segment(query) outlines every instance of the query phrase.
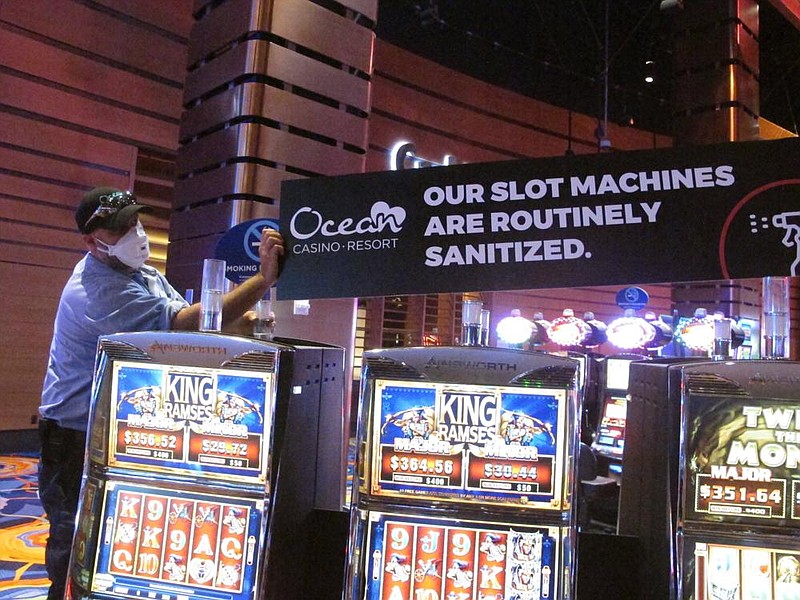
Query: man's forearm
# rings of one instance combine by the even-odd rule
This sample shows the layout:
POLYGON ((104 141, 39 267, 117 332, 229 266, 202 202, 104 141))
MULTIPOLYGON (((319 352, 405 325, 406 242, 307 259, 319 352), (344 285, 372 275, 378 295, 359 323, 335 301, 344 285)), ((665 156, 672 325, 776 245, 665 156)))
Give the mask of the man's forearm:
POLYGON ((237 319, 254 306, 257 301, 263 298, 269 289, 269 285, 261 273, 257 273, 223 296, 223 322, 237 319))
MULTIPOLYGON (((261 273, 257 273, 223 296, 223 328, 225 323, 235 321, 254 306, 257 301, 264 297, 269 289, 267 282, 261 273)), ((195 330, 199 329, 201 306, 198 302, 179 311, 173 318, 171 328, 175 330, 195 330)))

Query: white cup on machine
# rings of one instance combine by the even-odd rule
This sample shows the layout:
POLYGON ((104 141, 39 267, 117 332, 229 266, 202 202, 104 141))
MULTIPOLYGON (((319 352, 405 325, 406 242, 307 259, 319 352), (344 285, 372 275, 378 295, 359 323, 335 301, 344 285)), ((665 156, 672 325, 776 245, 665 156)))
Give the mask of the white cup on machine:
POLYGON ((461 345, 468 346, 478 346, 480 343, 480 316, 483 306, 482 302, 475 300, 465 300, 462 304, 462 336, 461 345))
POLYGON ((201 310, 199 330, 205 332, 221 332, 222 326, 222 318, 223 298, 225 282, 226 261, 218 259, 204 259, 201 295, 201 310))
POLYGON ((254 308, 257 317, 253 323, 253 336, 258 339, 265 340, 270 340, 273 338, 275 325, 275 317, 272 308, 272 301, 263 299, 257 302, 254 308))

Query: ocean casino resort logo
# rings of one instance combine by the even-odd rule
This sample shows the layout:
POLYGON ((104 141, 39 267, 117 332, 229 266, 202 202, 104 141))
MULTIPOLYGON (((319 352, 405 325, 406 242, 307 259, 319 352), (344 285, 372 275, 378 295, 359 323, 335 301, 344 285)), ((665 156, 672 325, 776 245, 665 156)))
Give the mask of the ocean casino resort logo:
POLYGON ((400 234, 406 219, 406 210, 398 205, 393 207, 384 201, 376 201, 371 207, 368 215, 360 218, 346 217, 338 221, 331 218, 327 218, 318 210, 308 206, 301 207, 294 213, 290 221, 290 233, 298 242, 292 245, 292 253, 298 254, 336 253, 341 251, 352 252, 378 250, 396 247, 398 237, 385 237, 386 234, 400 234), (326 241, 309 241, 318 236, 326 241))

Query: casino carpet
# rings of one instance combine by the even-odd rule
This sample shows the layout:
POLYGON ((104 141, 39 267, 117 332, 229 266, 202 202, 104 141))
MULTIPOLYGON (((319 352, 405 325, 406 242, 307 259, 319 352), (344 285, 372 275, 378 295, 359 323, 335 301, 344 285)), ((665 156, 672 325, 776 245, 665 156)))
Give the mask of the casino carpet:
POLYGON ((36 456, 0 455, 0 600, 45 600, 49 583, 44 566, 44 550, 48 526, 38 499, 37 470, 38 460, 36 456))

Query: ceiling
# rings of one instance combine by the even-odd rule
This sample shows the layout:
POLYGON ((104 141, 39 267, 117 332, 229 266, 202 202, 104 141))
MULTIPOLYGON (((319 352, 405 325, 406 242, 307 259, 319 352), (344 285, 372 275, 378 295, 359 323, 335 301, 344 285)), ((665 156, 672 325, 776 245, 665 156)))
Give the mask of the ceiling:
MULTIPOLYGON (((662 0, 379 0, 377 34, 380 38, 449 67, 503 87, 566 108, 621 124, 629 124, 666 134, 671 133, 671 66, 670 21, 678 7, 661 9, 662 0), (655 75, 652 83, 645 82, 646 70, 655 75)), ((769 2, 763 1, 760 8, 759 61, 760 116, 797 134, 800 118, 800 31, 787 21, 769 2)))

